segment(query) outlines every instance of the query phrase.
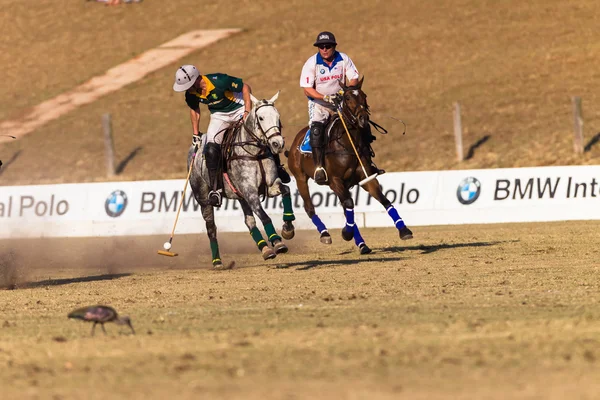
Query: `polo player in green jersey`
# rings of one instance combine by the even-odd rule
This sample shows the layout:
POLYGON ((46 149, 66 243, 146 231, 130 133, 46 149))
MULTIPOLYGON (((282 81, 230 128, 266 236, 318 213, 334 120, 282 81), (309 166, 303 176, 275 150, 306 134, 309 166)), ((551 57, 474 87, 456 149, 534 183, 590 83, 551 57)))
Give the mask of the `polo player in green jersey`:
MULTIPOLYGON (((190 110, 190 116, 193 132, 193 144, 200 144, 199 128, 200 116, 200 104, 207 105, 211 116, 206 135, 206 144, 203 150, 210 180, 209 185, 211 190, 208 196, 209 204, 220 208, 222 197, 221 193, 222 189, 218 187, 217 173, 221 157, 221 145, 225 131, 234 125, 241 119, 245 119, 250 112, 252 105, 250 97, 251 87, 239 78, 220 73, 201 75, 196 67, 192 65, 184 65, 177 70, 173 87, 176 92, 185 92, 185 100, 190 110)), ((278 174, 283 183, 290 183, 290 177, 281 164, 279 155, 273 154, 275 161, 278 166, 278 174)))

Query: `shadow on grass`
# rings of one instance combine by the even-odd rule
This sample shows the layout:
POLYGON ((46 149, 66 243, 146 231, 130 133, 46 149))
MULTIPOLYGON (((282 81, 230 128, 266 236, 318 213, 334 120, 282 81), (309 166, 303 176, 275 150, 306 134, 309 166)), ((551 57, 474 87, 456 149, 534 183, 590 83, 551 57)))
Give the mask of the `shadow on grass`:
POLYGON ((303 261, 297 262, 279 264, 274 268, 279 269, 287 269, 297 267, 296 270, 301 271, 306 271, 321 266, 351 265, 359 264, 359 263, 396 261, 405 260, 405 257, 377 257, 378 254, 371 253, 371 254, 363 256, 363 258, 359 258, 344 260, 334 260, 303 261))
POLYGON ((479 242, 465 243, 442 244, 432 245, 404 246, 391 246, 378 249, 374 249, 374 251, 386 253, 393 253, 407 251, 421 251, 420 255, 421 254, 427 254, 435 252, 440 250, 461 248, 478 247, 483 247, 494 246, 499 244, 512 243, 518 242, 518 240, 514 240, 510 241, 479 242))
POLYGON ((584 152, 589 152, 595 144, 596 145, 600 140, 600 133, 598 133, 585 145, 584 150, 584 152))
POLYGON ((2 164, 1 160, 0 163, 0 167, 1 165, 0 171, 0 175, 14 162, 15 162, 22 152, 22 150, 19 150, 15 153, 14 153, 12 157, 7 161, 2 164))
POLYGON ((35 282, 27 282, 18 284, 13 287, 9 287, 8 289, 21 289, 36 288, 50 286, 56 286, 77 283, 111 280, 129 276, 133 274, 130 273, 120 273, 116 274, 107 274, 91 276, 79 277, 73 278, 55 279, 51 279, 35 282))
POLYGON ((115 170, 116 174, 121 174, 125 169, 127 165, 143 148, 142 146, 138 146, 124 159, 119 163, 115 170))
POLYGON ((491 135, 485 135, 484 137, 480 138, 477 142, 470 146, 466 156, 465 155, 465 160, 469 160, 473 158, 475 153, 475 150, 481 146, 490 139, 491 135))

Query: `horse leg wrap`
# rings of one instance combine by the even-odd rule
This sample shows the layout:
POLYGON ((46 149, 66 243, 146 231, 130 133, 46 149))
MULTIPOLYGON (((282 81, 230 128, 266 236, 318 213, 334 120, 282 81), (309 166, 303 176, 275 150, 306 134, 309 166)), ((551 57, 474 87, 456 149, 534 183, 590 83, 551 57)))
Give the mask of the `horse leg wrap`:
POLYGON ((360 245, 365 243, 365 242, 360 233, 358 228, 355 223, 354 228, 354 239, 356 246, 360 247, 360 245))
POLYGON ((213 264, 218 263, 222 262, 221 261, 218 243, 216 240, 211 239, 210 244, 211 251, 212 255, 212 260, 213 264))
POLYGON ((253 227, 250 233, 253 239, 257 245, 259 250, 262 250, 267 244, 262 235, 257 227, 253 227))
POLYGON ((293 212, 291 196, 292 195, 288 194, 282 197, 283 209, 284 209, 283 214, 283 221, 294 221, 295 219, 294 210, 293 212))
POLYGON ((388 214, 392 219, 397 229, 401 229, 407 226, 405 224, 404 222, 392 204, 391 206, 386 209, 388 210, 386 210, 388 214))
POLYGON ((316 227, 319 233, 324 233, 322 232, 327 231, 327 229, 323 222, 321 220, 318 215, 317 216, 316 214, 312 216, 311 219, 313 223, 316 227))
POLYGON ((346 226, 350 227, 354 227, 355 223, 354 216, 354 209, 344 209, 344 213, 346 218, 346 226))
POLYGON ((270 223, 264 224, 265 231, 268 237, 268 239, 271 243, 272 245, 275 241, 279 241, 283 239, 277 234, 275 229, 272 223, 268 222, 270 223))

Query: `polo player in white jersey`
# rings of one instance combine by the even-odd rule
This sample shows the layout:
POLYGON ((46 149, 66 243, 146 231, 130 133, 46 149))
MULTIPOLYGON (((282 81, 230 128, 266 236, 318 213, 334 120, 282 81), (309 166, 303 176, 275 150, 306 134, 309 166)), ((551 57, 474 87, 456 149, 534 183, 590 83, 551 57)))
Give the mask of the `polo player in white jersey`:
POLYGON ((352 60, 345 54, 336 50, 337 42, 332 32, 321 32, 317 37, 314 46, 318 47, 318 52, 307 60, 303 67, 300 79, 300 84, 309 100, 308 102, 310 137, 313 157, 316 167, 313 179, 319 184, 326 184, 328 180, 327 174, 324 167, 326 138, 325 125, 330 115, 335 114, 335 103, 337 99, 338 92, 341 88, 340 83, 348 80, 348 86, 354 86, 358 84, 359 74, 352 60))

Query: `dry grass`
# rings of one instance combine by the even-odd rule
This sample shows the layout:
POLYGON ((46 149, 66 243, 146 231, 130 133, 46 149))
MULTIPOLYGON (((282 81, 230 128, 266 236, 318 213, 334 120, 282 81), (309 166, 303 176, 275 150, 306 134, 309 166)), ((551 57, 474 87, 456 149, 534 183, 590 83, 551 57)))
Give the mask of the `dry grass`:
MULTIPOLYGON (((0 33, 4 39, 0 53, 3 93, 0 99, 0 119, 21 115, 25 110, 174 37, 192 29, 240 27, 246 32, 184 58, 179 63, 195 63, 204 72, 223 71, 246 78, 258 97, 268 97, 282 89, 279 104, 288 142, 306 121, 306 103, 297 82, 302 63, 315 50, 311 45, 317 32, 328 28, 336 33, 342 51, 349 53, 364 76, 374 119, 390 129, 391 133, 375 142, 380 166, 395 171, 535 166, 597 163, 600 150, 597 145, 580 157, 572 152, 572 122, 570 96, 583 96, 586 140, 591 140, 600 122, 596 105, 600 102, 595 85, 599 58, 596 16, 600 11, 597 1, 585 0, 572 4, 560 0, 506 1, 446 0, 433 2, 405 1, 337 2, 334 8, 328 2, 247 0, 237 1, 234 11, 228 3, 201 3, 191 0, 161 2, 149 0, 139 4, 108 7, 92 2, 79 1, 58 3, 53 0, 1 0, 0 33), (455 160, 452 132, 452 102, 462 103, 465 151, 487 135, 490 139, 475 150, 473 158, 459 165, 455 160), (400 124, 386 116, 400 117, 409 124, 408 134, 402 137, 400 124)), ((123 160, 138 147, 142 147, 117 180, 179 178, 185 175, 185 154, 189 140, 189 122, 182 96, 171 91, 175 64, 50 124, 20 141, 0 147, 2 161, 14 160, 1 175, 4 184, 104 180, 104 155, 100 123, 102 113, 113 114, 118 160, 123 160)))
POLYGON ((599 238, 597 222, 418 228, 418 242, 400 243, 395 230, 365 230, 365 236, 376 252, 362 257, 335 232, 333 246, 320 245, 314 232, 305 232, 289 243, 292 253, 264 263, 256 249, 239 249, 239 243, 251 242, 247 235, 222 235, 225 260, 235 259, 240 268, 219 272, 200 267, 209 263, 206 240, 191 236, 175 238, 181 258, 169 259, 154 255, 161 238, 132 239, 120 248, 101 239, 0 242, 4 250, 13 249, 26 276, 16 290, 0 290, 0 382, 5 398, 114 398, 147 399, 151 398, 338 399, 429 399, 440 398, 533 399, 594 398, 598 392, 600 321, 597 275, 598 250, 592 246, 599 238), (91 326, 65 317, 73 307, 104 302, 131 316, 138 335, 128 336, 127 329, 107 324, 108 335, 89 336, 91 326), (99 260, 98 254, 109 254, 110 271, 99 260), (46 257, 43 265, 39 256, 26 254, 33 248, 46 257))

